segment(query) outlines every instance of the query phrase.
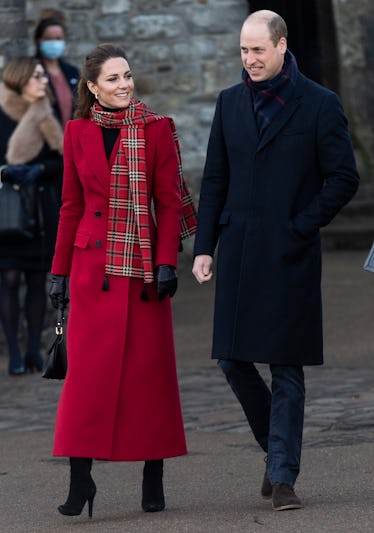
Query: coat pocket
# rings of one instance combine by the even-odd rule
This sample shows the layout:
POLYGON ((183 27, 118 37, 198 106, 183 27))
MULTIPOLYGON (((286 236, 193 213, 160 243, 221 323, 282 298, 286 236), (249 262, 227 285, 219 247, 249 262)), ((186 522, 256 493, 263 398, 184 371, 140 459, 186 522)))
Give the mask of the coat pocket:
POLYGON ((74 243, 74 246, 79 248, 83 248, 83 249, 87 248, 89 243, 90 237, 90 235, 85 233, 77 232, 74 243))

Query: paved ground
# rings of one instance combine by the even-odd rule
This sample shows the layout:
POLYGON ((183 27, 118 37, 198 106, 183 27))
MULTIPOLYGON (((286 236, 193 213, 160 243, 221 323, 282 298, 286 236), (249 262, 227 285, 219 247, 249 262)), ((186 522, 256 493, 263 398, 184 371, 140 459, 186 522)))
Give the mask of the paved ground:
MULTIPOLYGON (((98 489, 93 519, 89 520, 85 511, 80 517, 63 517, 56 512, 56 505, 64 501, 68 482, 67 460, 51 458, 54 415, 61 384, 32 375, 16 378, 7 377, 4 347, 0 356, 0 531, 5 532, 144 532, 288 532, 373 532, 374 519, 374 275, 361 270, 366 252, 326 252, 324 256, 323 289, 326 363, 324 367, 306 369, 307 396, 302 471, 296 487, 305 504, 305 509, 275 514, 268 503, 260 499, 259 491, 264 469, 263 456, 249 432, 243 414, 219 370, 209 357, 213 300, 213 285, 200 287, 192 278, 186 266, 180 274, 180 288, 174 300, 175 330, 181 393, 189 451, 189 456, 168 461, 166 465, 165 485, 167 512, 148 515, 139 510, 141 463, 97 463, 93 470, 98 489)), ((268 378, 266 366, 263 375, 268 378)))

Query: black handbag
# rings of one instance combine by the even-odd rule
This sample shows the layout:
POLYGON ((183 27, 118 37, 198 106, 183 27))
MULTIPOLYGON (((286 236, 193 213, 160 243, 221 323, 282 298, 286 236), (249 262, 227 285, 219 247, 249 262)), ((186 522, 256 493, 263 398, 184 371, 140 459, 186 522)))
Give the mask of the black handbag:
POLYGON ((43 366, 42 377, 49 379, 58 379, 60 380, 65 378, 67 370, 67 358, 66 343, 64 329, 64 318, 63 309, 57 309, 57 318, 55 330, 55 337, 47 353, 47 357, 43 366))
POLYGON ((6 182, 0 182, 0 241, 4 242, 9 241, 29 240, 35 237, 37 222, 36 193, 36 188, 35 184, 19 185, 6 182))

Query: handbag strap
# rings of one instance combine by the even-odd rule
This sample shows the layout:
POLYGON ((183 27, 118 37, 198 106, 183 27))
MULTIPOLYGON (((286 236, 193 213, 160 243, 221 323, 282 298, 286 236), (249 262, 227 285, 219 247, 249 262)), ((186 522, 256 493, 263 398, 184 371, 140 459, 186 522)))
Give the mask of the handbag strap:
POLYGON ((64 307, 57 309, 56 320, 56 328, 55 326, 56 335, 61 335, 63 334, 64 314, 64 307))

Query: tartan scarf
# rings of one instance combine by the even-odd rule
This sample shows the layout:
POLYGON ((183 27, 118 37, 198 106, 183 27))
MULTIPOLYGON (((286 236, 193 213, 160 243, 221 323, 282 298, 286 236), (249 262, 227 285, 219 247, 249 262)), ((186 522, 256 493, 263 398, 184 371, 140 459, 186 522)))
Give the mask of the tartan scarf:
POLYGON ((298 74, 298 69, 296 60, 293 54, 287 49, 283 66, 281 71, 274 79, 257 82, 252 81, 247 71, 244 68, 241 76, 252 92, 254 105, 254 110, 259 132, 260 134, 267 128, 274 118, 283 107, 291 96, 293 92, 298 74))
MULTIPOLYGON (((119 148, 113 165, 111 169, 110 181, 105 274, 143 278, 146 284, 154 281, 152 250, 149 223, 149 214, 146 168, 145 135, 145 126, 152 122, 165 118, 150 110, 140 101, 132 99, 128 108, 118 112, 106 112, 95 102, 90 111, 90 119, 102 128, 120 128, 120 137, 119 148)), ((178 171, 180 183, 182 204, 181 239, 187 238, 196 232, 196 211, 190 194, 183 178, 179 143, 174 121, 168 116, 170 122, 178 158, 178 171)), ((108 284, 104 282, 103 288, 108 284)))

